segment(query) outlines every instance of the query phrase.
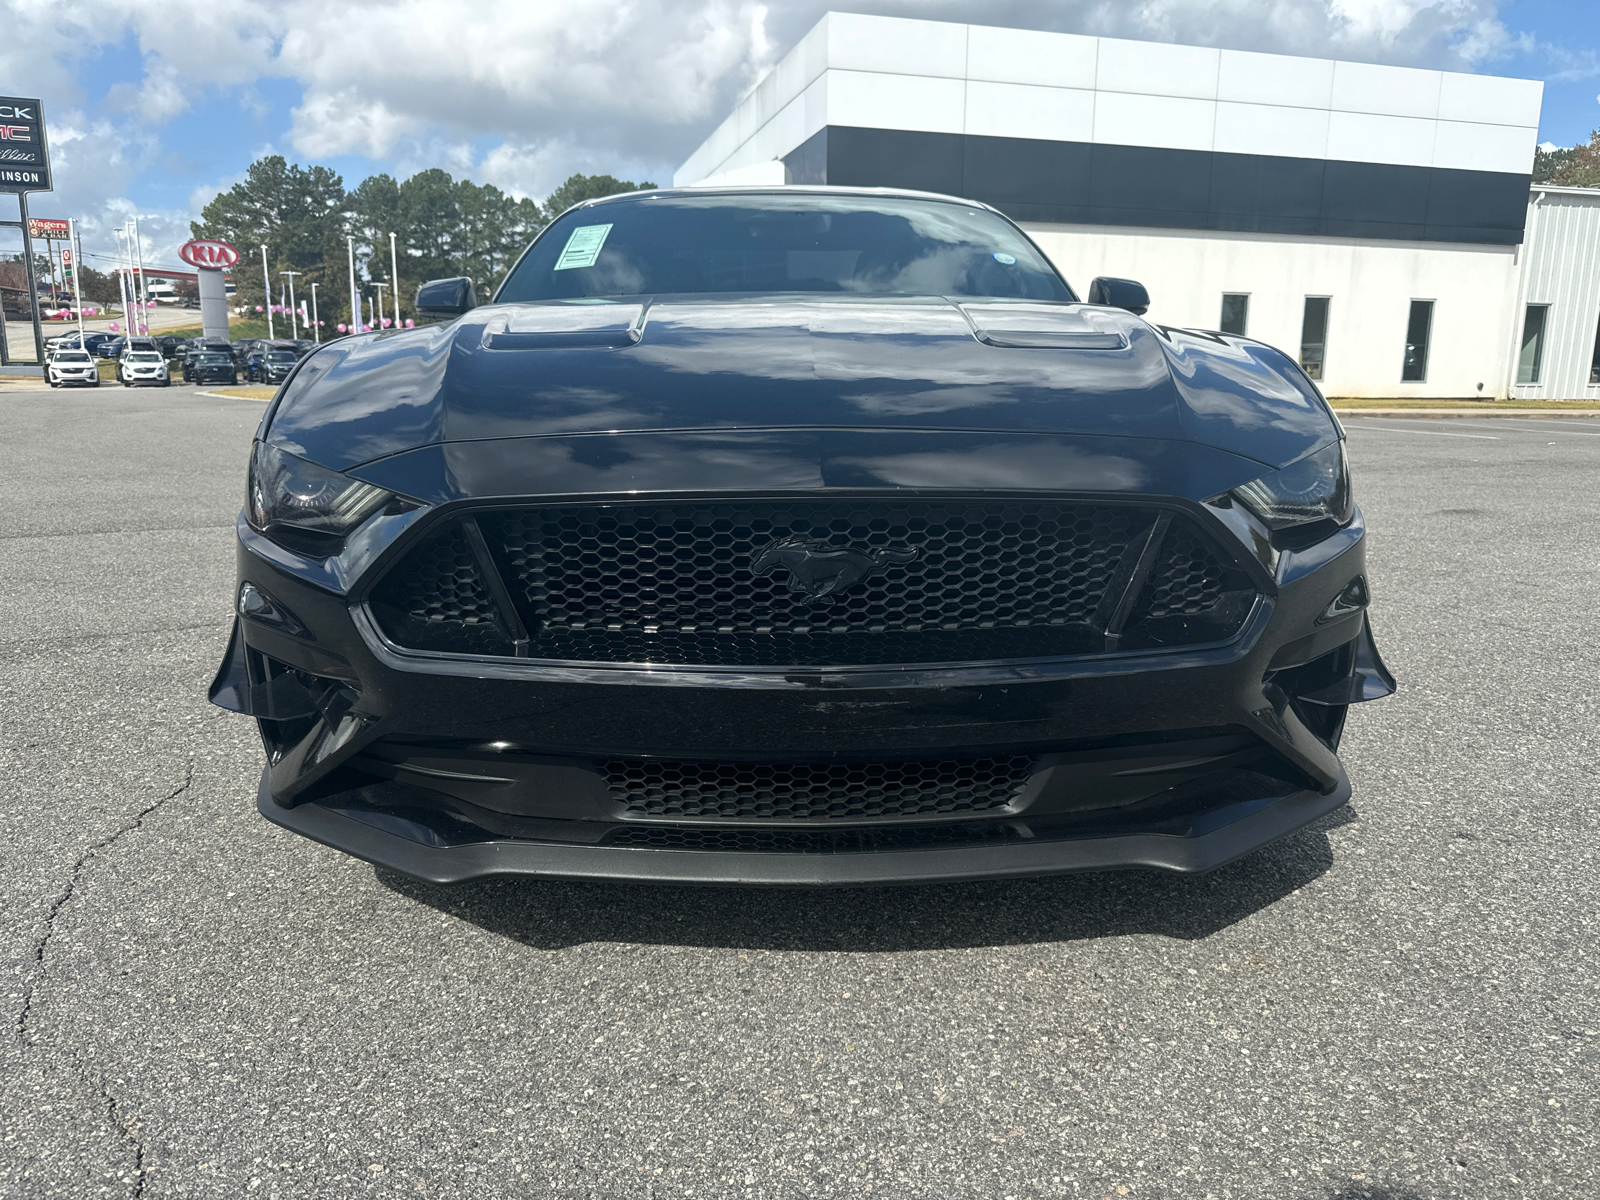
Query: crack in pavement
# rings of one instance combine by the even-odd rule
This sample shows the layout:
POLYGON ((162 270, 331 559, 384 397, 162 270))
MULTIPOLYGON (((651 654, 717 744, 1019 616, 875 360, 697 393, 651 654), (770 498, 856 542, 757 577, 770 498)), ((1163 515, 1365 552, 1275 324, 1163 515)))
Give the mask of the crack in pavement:
POLYGON ((107 1105, 107 1116, 111 1124, 130 1146, 134 1155, 134 1166, 131 1196, 138 1200, 142 1200, 147 1182, 144 1147, 140 1133, 142 1126, 126 1121, 122 1116, 117 1100, 110 1090, 105 1079, 91 1081, 84 1060, 74 1057, 81 1077, 87 1082, 94 1082, 97 1090, 107 1105))
POLYGON ((74 894, 79 877, 87 864, 96 854, 114 844, 125 835, 142 827, 144 820, 166 803, 187 791, 193 782, 194 764, 192 759, 186 770, 183 782, 171 792, 157 799, 137 814, 133 820, 87 848, 76 860, 65 885, 46 914, 44 931, 35 942, 33 949, 34 970, 24 991, 22 1005, 16 1023, 17 1041, 26 1048, 38 1044, 29 1037, 28 1024, 38 986, 45 972, 45 958, 49 943, 55 931, 55 923, 61 911, 74 894))
MULTIPOLYGON (((84 850, 76 860, 65 884, 47 911, 44 930, 33 946, 33 971, 25 989, 15 1026, 17 1041, 25 1050, 40 1048, 40 1043, 29 1027, 36 995, 46 973, 47 952, 60 914, 75 893, 81 873, 92 859, 130 833, 141 828, 145 820, 169 801, 186 792, 193 784, 195 765, 192 759, 186 769, 183 782, 139 811, 133 819, 84 850)), ((145 1152, 139 1125, 126 1119, 105 1078, 90 1071, 88 1063, 80 1054, 72 1053, 71 1058, 79 1078, 104 1100, 108 1122, 130 1147, 133 1154, 132 1197, 143 1198, 147 1179, 145 1152)))

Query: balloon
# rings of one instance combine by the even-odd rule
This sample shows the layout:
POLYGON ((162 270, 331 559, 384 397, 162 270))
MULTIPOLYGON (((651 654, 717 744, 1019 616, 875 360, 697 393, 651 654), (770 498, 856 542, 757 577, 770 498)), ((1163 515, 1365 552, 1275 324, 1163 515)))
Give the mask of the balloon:
POLYGON ((114 333, 120 331, 119 323, 113 322, 109 326, 109 331, 114 333))
POLYGON ((392 323, 391 319, 387 317, 381 319, 381 324, 384 329, 386 329, 390 327, 392 323))
POLYGON ((336 327, 338 332, 342 334, 346 332, 348 327, 343 323, 339 323, 336 327))
POLYGON ((409 318, 405 319, 405 326, 408 330, 414 328, 414 320, 409 318))
POLYGON ((259 305, 255 307, 255 312, 259 313, 263 312, 263 307, 259 305))

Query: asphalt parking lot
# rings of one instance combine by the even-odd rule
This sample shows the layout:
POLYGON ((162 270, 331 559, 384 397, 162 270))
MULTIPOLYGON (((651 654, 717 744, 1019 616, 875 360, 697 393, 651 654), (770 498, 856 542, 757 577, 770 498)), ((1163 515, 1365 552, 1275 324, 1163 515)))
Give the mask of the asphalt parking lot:
POLYGON ((1595 766, 1600 689, 1600 421, 1348 421, 1357 490, 1370 522, 1376 632, 1402 692, 1354 712, 1345 750, 1355 801, 1313 828, 1204 878, 1129 873, 933 888, 804 893, 517 882, 435 890, 376 870, 266 824, 253 810, 261 750, 252 725, 204 702, 228 629, 234 519, 259 404, 173 390, 56 392, 0 389, 0 876, 8 1024, 0 1062, 0 1197, 302 1197, 1019 1197, 1423 1200, 1600 1195, 1600 773, 1595 766))

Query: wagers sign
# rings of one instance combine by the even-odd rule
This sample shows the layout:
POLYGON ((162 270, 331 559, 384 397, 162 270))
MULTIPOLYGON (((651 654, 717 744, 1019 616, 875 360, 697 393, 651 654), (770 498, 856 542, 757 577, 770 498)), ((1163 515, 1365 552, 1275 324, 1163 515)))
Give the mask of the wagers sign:
POLYGON ((225 269, 230 268, 237 264, 240 258, 239 252, 228 243, 216 240, 204 239, 195 239, 184 244, 179 251, 180 257, 186 262, 199 268, 225 269))
POLYGON ((52 186, 45 129, 40 102, 35 99, 0 96, 0 192, 15 193, 52 190, 52 186))

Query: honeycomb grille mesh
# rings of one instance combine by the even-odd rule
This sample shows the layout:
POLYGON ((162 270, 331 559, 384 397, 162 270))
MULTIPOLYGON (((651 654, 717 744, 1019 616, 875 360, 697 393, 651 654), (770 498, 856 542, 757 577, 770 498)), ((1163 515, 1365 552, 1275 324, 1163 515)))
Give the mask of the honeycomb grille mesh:
POLYGON ((866 853, 1008 844, 1024 840, 1030 835, 1007 824, 980 821, 967 823, 822 829, 652 827, 644 825, 620 827, 604 838, 605 845, 645 849, 684 850, 723 852, 821 854, 866 853))
MULTIPOLYGON (((557 505, 478 512, 488 551, 528 634, 527 655, 543 660, 749 667, 930 663, 1093 654, 1106 649, 1104 625, 1157 513, 1143 506, 1061 500, 864 500, 649 502, 557 505)), ((489 588, 460 526, 449 521, 402 557, 372 593, 372 615, 390 640, 406 648, 469 654, 512 654, 508 622, 497 619, 489 588)), ((1193 644, 1232 636, 1256 594, 1248 579, 1184 516, 1175 516, 1128 623, 1125 646, 1193 644)))
POLYGON ((389 572, 374 591, 371 607, 386 633, 399 644, 419 649, 493 654, 510 650, 510 640, 499 621, 495 604, 483 580, 481 570, 459 524, 446 523, 406 555, 406 569, 389 572))
POLYGON ((605 764, 611 794, 630 816, 663 818, 809 820, 913 817, 988 812, 1008 806, 1022 795, 1034 762, 1024 755, 915 762, 833 763, 818 764, 615 761, 605 764))
POLYGON ((813 665, 954 660, 1083 652, 1096 647, 1090 624, 1125 547, 1154 520, 1148 509, 1048 502, 931 504, 752 502, 720 504, 581 506, 529 510, 484 519, 493 544, 504 547, 506 578, 537 632, 536 656, 578 660, 743 665, 813 665), (796 537, 852 556, 861 577, 836 594, 816 597, 796 588, 790 567, 780 561, 755 571, 764 549, 796 537))
POLYGON ((1225 588, 1227 568, 1187 524, 1179 522, 1169 530, 1158 553, 1156 562, 1134 609, 1131 622, 1175 616, 1194 616, 1208 611, 1218 603, 1225 588))

